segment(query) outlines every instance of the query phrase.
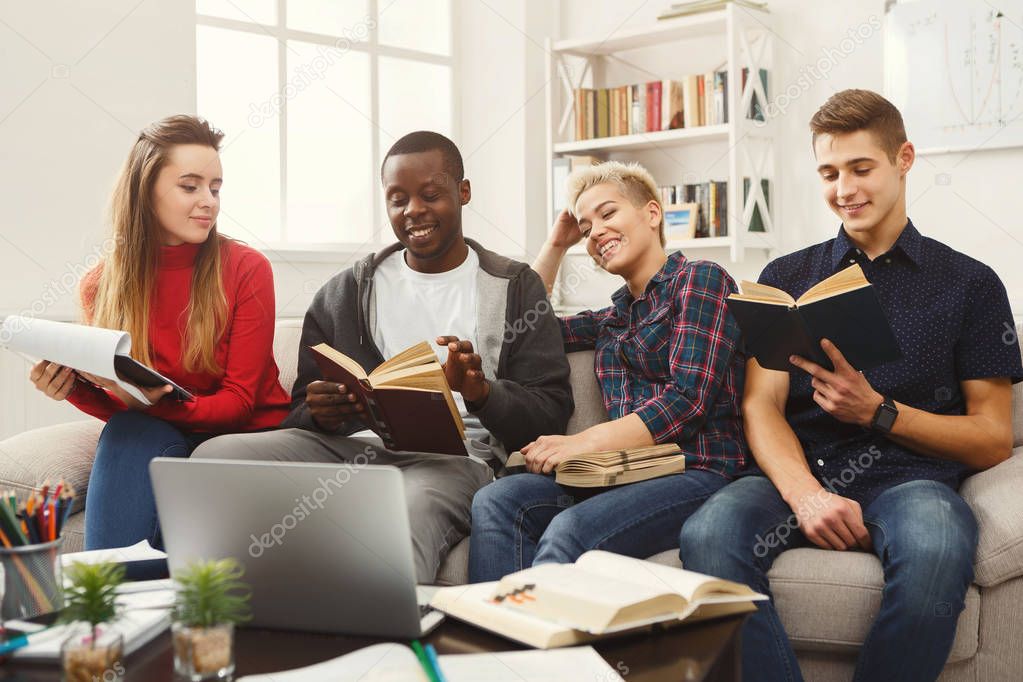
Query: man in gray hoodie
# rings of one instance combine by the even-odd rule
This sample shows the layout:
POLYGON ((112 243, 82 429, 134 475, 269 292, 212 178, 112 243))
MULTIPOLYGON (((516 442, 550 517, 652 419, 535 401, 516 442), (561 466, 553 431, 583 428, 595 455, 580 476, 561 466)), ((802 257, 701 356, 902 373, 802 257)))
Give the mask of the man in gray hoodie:
POLYGON ((304 321, 296 381, 292 393, 292 411, 275 433, 222 435, 199 446, 192 457, 241 459, 389 464, 402 469, 409 511, 418 581, 432 583, 445 554, 469 531, 471 502, 475 491, 490 481, 511 452, 545 434, 562 434, 574 407, 560 329, 539 276, 526 265, 498 255, 463 237, 461 211, 472 195, 459 150, 446 136, 421 130, 399 139, 387 153, 381 169, 387 212, 398 243, 363 260, 329 280, 315 296, 304 321), (307 348, 323 342, 351 357, 369 371, 394 354, 425 339, 435 343, 465 425, 469 457, 386 450, 360 419, 366 407, 344 385, 324 380, 307 348))

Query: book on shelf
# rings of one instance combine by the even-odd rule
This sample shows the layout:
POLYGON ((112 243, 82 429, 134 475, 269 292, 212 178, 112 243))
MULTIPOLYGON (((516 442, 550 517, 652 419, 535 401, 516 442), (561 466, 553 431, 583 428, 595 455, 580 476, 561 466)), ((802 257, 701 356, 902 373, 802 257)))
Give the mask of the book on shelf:
POLYGON ((747 348, 763 368, 792 372, 795 368, 789 361, 790 355, 799 355, 833 371, 833 364, 820 346, 821 339, 826 338, 833 342, 849 363, 857 370, 867 370, 901 358, 901 352, 875 291, 858 264, 848 267, 813 286, 797 299, 777 288, 748 281, 740 282, 740 294, 731 294, 725 302, 741 329, 747 348))
POLYGON ((10 315, 5 318, 0 329, 0 345, 33 361, 44 360, 101 378, 113 381, 126 392, 144 405, 151 404, 140 388, 158 388, 168 384, 173 388, 171 392, 163 396, 162 400, 193 401, 194 395, 162 374, 132 358, 130 354, 132 341, 129 332, 77 324, 60 322, 16 315, 10 315))
POLYGON ((646 117, 647 105, 646 86, 643 84, 635 84, 630 87, 632 104, 630 113, 631 117, 630 124, 630 133, 635 134, 646 132, 646 117))
POLYGON ((499 581, 441 588, 433 595, 431 606, 451 616, 526 645, 542 649, 570 646, 617 634, 638 632, 656 625, 679 624, 755 610, 753 602, 768 599, 747 586, 697 573, 603 551, 585 552, 574 564, 545 564, 507 575, 499 581))
MULTIPOLYGON (((571 457, 557 464, 555 470, 557 484, 576 487, 601 487, 623 485, 668 475, 685 473, 685 456, 675 443, 650 446, 579 454, 571 457)), ((506 464, 508 467, 525 466, 525 460, 521 452, 516 451, 510 455, 506 464)))
POLYGON ((423 341, 399 353, 368 373, 361 365, 346 355, 324 343, 310 347, 313 357, 325 378, 345 385, 349 392, 356 394, 366 408, 360 416, 366 426, 380 436, 387 448, 394 450, 466 455, 464 440, 464 425, 438 358, 429 343, 423 341))

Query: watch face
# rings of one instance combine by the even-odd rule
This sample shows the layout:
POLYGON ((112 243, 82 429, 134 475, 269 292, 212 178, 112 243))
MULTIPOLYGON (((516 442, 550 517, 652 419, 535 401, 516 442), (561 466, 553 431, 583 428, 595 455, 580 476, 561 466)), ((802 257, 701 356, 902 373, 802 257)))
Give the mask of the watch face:
POLYGON ((897 409, 887 405, 882 405, 879 410, 875 420, 876 427, 885 431, 890 431, 898 414, 897 409))

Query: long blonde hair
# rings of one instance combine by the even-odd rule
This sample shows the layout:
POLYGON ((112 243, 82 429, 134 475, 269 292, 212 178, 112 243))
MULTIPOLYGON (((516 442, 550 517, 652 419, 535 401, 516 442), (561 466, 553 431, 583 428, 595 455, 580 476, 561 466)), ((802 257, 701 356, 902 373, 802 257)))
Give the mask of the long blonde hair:
MULTIPOLYGON (((131 356, 141 362, 151 366, 151 345, 149 335, 151 299, 155 290, 161 239, 154 203, 154 186, 172 148, 177 145, 196 144, 210 147, 218 151, 223 134, 201 118, 185 115, 175 115, 156 122, 140 133, 122 169, 111 199, 111 221, 115 246, 113 252, 88 276, 83 289, 83 303, 92 298, 93 304, 82 306, 86 323, 99 327, 129 331, 132 338, 131 356)), ((218 375, 223 371, 214 357, 227 315, 227 302, 222 279, 221 245, 229 239, 219 235, 215 224, 198 252, 192 277, 188 314, 181 360, 185 371, 218 375)))

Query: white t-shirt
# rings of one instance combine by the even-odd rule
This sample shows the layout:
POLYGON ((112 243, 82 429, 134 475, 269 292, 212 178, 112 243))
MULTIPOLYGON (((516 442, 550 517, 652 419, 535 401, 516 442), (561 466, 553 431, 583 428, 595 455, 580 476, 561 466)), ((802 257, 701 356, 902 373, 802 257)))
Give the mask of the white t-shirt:
MULTIPOLYGON (((376 325, 372 335, 385 360, 411 346, 425 340, 434 348, 441 362, 446 362, 448 352, 446 347, 436 345, 437 336, 456 336, 460 339, 471 341, 474 349, 478 349, 477 332, 477 279, 479 268, 479 257, 471 247, 465 261, 453 270, 435 274, 422 273, 414 270, 406 263, 403 250, 394 253, 379 264, 373 276, 375 299, 376 325)), ((454 391, 454 397, 463 418, 469 417, 461 394, 454 391)))

